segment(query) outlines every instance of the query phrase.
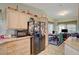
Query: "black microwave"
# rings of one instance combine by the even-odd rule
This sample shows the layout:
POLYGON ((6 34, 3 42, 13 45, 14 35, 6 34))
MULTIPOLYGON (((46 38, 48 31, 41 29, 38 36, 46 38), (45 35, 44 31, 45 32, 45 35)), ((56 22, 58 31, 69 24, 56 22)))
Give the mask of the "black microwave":
POLYGON ((14 36, 17 37, 23 37, 28 35, 28 30, 26 29, 22 30, 15 30, 14 32, 14 36))

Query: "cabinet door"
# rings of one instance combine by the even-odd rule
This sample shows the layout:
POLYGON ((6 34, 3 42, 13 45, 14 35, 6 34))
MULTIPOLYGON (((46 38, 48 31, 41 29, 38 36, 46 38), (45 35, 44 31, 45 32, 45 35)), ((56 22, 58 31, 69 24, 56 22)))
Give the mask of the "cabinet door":
POLYGON ((13 10, 9 10, 8 8, 7 13, 7 19, 8 23, 7 21, 8 27, 8 28, 13 29, 19 28, 18 27, 18 12, 13 10))
POLYGON ((0 45, 0 55, 7 55, 7 47, 6 49, 5 44, 1 44, 3 45, 0 45))
POLYGON ((0 55, 13 55, 11 54, 15 55, 16 51, 16 43, 14 42, 7 42, 9 43, 5 43, 1 45, 0 46, 0 55))
POLYGON ((19 13, 19 25, 18 23, 19 27, 19 28, 26 29, 27 29, 27 22, 28 18, 27 20, 28 16, 25 16, 27 15, 23 13, 19 13))
POLYGON ((17 56, 18 55, 23 55, 24 54, 29 55, 30 53, 30 39, 22 39, 18 41, 16 41, 17 46, 16 51, 17 56))
POLYGON ((16 42, 14 40, 13 42, 9 42, 5 44, 5 46, 7 49, 7 54, 10 55, 15 55, 16 53, 16 42))

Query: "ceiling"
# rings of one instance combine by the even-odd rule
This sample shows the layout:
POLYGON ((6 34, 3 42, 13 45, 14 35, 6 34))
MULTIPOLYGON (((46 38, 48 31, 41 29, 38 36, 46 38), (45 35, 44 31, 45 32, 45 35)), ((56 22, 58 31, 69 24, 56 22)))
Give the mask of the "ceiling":
POLYGON ((78 5, 79 5, 78 3, 29 3, 24 5, 29 5, 34 7, 37 8, 41 9, 42 10, 47 13, 47 15, 54 18, 55 19, 76 19, 78 15, 78 11, 77 13, 78 9, 78 5), (59 16, 59 13, 64 13, 65 15, 60 14, 59 16))

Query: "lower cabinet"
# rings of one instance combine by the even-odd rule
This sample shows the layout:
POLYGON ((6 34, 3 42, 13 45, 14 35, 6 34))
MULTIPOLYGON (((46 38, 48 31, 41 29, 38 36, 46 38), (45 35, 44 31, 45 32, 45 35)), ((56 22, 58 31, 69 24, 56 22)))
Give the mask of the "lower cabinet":
POLYGON ((7 47, 6 49, 5 45, 0 45, 0 55, 6 55, 7 53, 7 47))
POLYGON ((26 39, 28 40, 20 40, 15 42, 17 43, 16 46, 17 46, 16 49, 16 54, 18 55, 22 55, 27 54, 25 55, 30 55, 30 39, 26 39))
POLYGON ((10 42, 5 44, 6 49, 7 51, 7 55, 15 55, 16 53, 16 45, 15 40, 14 42, 10 42))
POLYGON ((30 39, 22 39, 20 40, 19 40, 11 42, 3 43, 5 44, 0 44, 0 55, 30 55, 30 39))

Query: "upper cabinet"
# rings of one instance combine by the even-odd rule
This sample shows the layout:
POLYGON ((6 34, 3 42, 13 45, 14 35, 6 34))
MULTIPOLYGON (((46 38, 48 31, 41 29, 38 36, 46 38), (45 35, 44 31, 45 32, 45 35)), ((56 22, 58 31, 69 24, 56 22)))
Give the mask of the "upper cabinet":
POLYGON ((46 20, 43 16, 42 18, 37 16, 36 18, 34 15, 28 15, 25 13, 18 11, 15 9, 16 10, 12 9, 6 9, 6 14, 7 24, 7 28, 10 29, 27 29, 27 22, 31 17, 34 18, 35 21, 46 22, 46 20))
POLYGON ((7 28, 12 29, 27 29, 27 22, 29 18, 29 16, 23 13, 13 10, 11 10, 7 9, 6 12, 7 24, 8 25, 7 28))
POLYGON ((7 9, 6 12, 7 24, 7 28, 13 29, 18 28, 18 12, 16 11, 7 9))
POLYGON ((27 29, 27 21, 29 20, 29 16, 23 13, 19 13, 19 20, 18 18, 19 25, 18 23, 19 28, 26 29, 27 29))

